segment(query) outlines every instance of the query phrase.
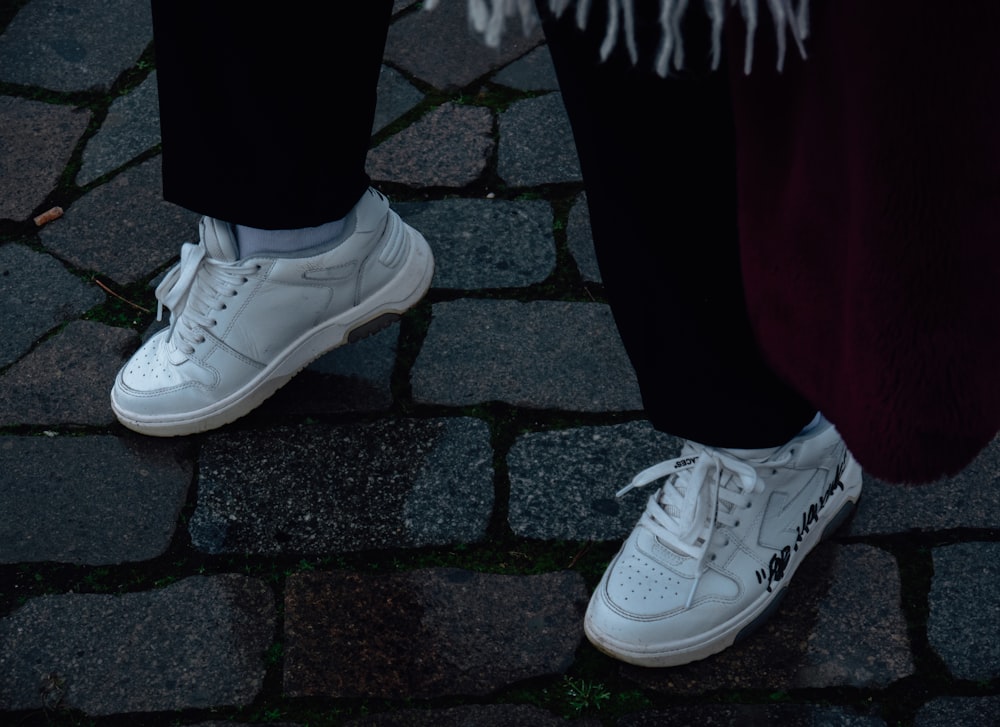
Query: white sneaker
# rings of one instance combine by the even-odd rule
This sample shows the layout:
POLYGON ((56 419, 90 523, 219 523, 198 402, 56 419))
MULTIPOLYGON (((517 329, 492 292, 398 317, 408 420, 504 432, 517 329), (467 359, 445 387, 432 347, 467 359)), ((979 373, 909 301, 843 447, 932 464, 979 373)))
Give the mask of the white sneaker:
POLYGON ((418 302, 429 288, 433 273, 433 256, 423 236, 401 220, 383 195, 370 188, 346 218, 343 233, 325 253, 295 257, 258 256, 239 261, 232 225, 206 217, 201 222, 199 245, 185 243, 180 260, 155 291, 161 306, 171 309, 170 326, 147 340, 118 373, 111 392, 112 409, 124 426, 146 435, 169 436, 196 433, 224 425, 254 409, 307 364, 324 353, 387 324, 418 302))
POLYGON ((769 616, 802 560, 825 535, 833 531, 849 514, 861 493, 861 470, 834 427, 823 418, 817 428, 772 452, 761 462, 747 458, 753 451, 716 449, 688 442, 679 458, 656 465, 640 473, 620 494, 657 480, 666 479, 650 498, 643 516, 605 572, 588 606, 584 630, 595 647, 611 656, 636 665, 652 667, 673 666, 699 660, 731 646, 769 616))

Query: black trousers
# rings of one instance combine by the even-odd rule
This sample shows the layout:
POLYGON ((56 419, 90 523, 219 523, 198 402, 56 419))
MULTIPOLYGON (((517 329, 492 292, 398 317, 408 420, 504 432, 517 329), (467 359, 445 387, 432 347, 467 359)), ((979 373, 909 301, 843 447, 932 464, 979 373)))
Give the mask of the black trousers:
MULTIPOLYGON (((812 418, 815 410, 770 371, 756 346, 744 305, 737 240, 734 138, 725 74, 697 72, 664 81, 652 72, 649 60, 634 67, 622 52, 601 64, 597 55, 605 23, 595 7, 587 33, 576 30, 569 12, 561 22, 545 17, 544 26, 571 121, 584 176, 596 248, 610 304, 638 378, 647 415, 657 429, 714 446, 774 447, 788 440, 812 418)), ((373 120, 377 83, 393 0, 339 3, 334 28, 295 5, 281 12, 245 3, 237 15, 215 3, 182 3, 152 0, 163 142, 163 179, 165 199, 202 214, 253 227, 284 229, 317 225, 344 216, 368 186, 365 163, 373 120)), ((655 18, 639 18, 651 28, 641 47, 656 49, 655 18)), ((707 37, 707 28, 694 27, 687 35, 692 41, 707 37)))
POLYGON ((619 331, 637 374, 646 412, 657 429, 713 446, 750 448, 776 446, 787 441, 815 416, 815 408, 772 372, 755 342, 745 306, 738 246, 735 138, 727 75, 708 70, 709 21, 694 8, 689 11, 684 35, 686 55, 693 70, 663 79, 653 71, 653 56, 659 40, 656 3, 637 4, 641 59, 633 66, 622 43, 609 59, 601 63, 598 51, 606 28, 599 3, 594 3, 586 32, 577 29, 571 9, 558 21, 547 14, 540 0, 539 9, 575 139, 585 184, 596 250, 605 287, 619 331))
POLYGON ((364 168, 373 124, 377 86, 393 0, 340 2, 335 13, 318 13, 312 4, 210 3, 152 0, 153 21, 163 146, 163 186, 165 199, 194 211, 234 223, 267 229, 290 229, 313 226, 341 218, 353 207, 370 183, 364 168))

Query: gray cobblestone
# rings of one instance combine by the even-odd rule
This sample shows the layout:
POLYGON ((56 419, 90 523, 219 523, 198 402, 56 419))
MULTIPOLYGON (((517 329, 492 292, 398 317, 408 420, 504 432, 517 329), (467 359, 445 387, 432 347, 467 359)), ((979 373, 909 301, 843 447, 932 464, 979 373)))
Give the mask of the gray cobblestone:
POLYGON ((55 0, 35 0, 22 7, 0 38, 0 81, 37 86, 58 91, 81 91, 94 88, 107 90, 118 76, 135 63, 152 38, 151 14, 147 3, 138 3, 127 0, 81 0, 70 5, 55 0))
POLYGON ((408 695, 425 698, 458 694, 487 694, 530 677, 563 673, 570 665, 582 637, 582 612, 587 597, 580 575, 568 572, 526 577, 497 576, 454 569, 433 569, 386 576, 325 573, 302 574, 290 580, 286 602, 286 628, 287 654, 284 689, 290 696, 379 697, 399 699, 408 695), (328 609, 329 603, 343 604, 340 609, 328 609))
POLYGON ((99 132, 90 140, 84 150, 82 166, 76 180, 77 184, 86 185, 103 175, 127 163, 143 152, 148 151, 160 143, 159 111, 155 71, 142 84, 128 94, 116 100, 111 106, 99 132))
POLYGON ((134 348, 138 337, 134 332, 89 321, 73 321, 57 335, 45 341, 0 376, 4 396, 0 401, 0 426, 33 425, 75 425, 108 426, 115 420, 109 404, 109 387, 124 359, 124 354, 134 348), (94 382, 105 382, 100 387, 94 382))
POLYGON ((50 256, 32 251, 24 246, 11 244, 0 246, 0 317, 4 322, 4 335, 0 337, 0 366, 6 366, 25 354, 38 339, 63 322, 75 318, 104 300, 104 296, 96 286, 88 285, 68 272, 60 263, 50 256))
POLYGON ((263 583, 232 574, 208 578, 195 576, 160 590, 118 596, 71 594, 34 598, 0 624, 0 709, 73 708, 94 715, 250 704, 260 691, 264 675, 263 652, 274 639, 275 609, 272 595, 263 583))
POLYGON ((865 476, 864 504, 850 524, 850 533, 858 535, 869 535, 920 530, 945 530, 961 527, 993 528, 998 523, 995 514, 1000 508, 1000 440, 995 440, 960 474, 928 484, 913 486, 887 483, 865 476))
POLYGON ((189 528, 194 546, 206 552, 298 553, 313 554, 473 541, 483 537, 493 504, 493 471, 485 425, 472 419, 443 419, 435 420, 399 420, 333 427, 317 425, 209 435, 202 446, 198 503, 189 528))
POLYGON ((182 242, 197 241, 199 216, 182 208, 163 201, 160 181, 161 159, 156 157, 118 175, 78 200, 58 223, 47 226, 40 233, 43 245, 82 270, 102 272, 119 284, 126 285, 142 280, 177 256, 182 242))
POLYGON ((933 552, 934 572, 929 600, 928 637, 931 645, 942 657, 952 674, 958 679, 977 680, 988 679, 1000 672, 1000 543, 970 542, 935 548, 933 552))
POLYGON ((433 305, 432 322, 412 373, 413 398, 421 402, 460 406, 498 400, 517 406, 577 411, 624 411, 642 408, 635 378, 607 306, 601 304, 548 301, 521 303, 512 301, 460 300, 433 305))
POLYGON ((511 449, 508 458, 511 486, 509 517, 512 530, 521 537, 548 539, 601 540, 623 539, 631 531, 645 507, 648 493, 636 492, 623 499, 617 499, 614 494, 628 483, 636 473, 658 462, 678 456, 681 441, 656 431, 645 421, 603 427, 585 427, 530 434, 519 438, 511 449))
MULTIPOLYGON (((0 196, 0 219, 24 220, 29 218, 43 202, 57 182, 76 145, 90 122, 90 112, 20 98, 0 97, 0 176, 4 180, 3 192, 0 196)), ((5 66, 0 59, 0 69, 5 66)))
POLYGON ((922 707, 916 716, 914 727, 955 727, 959 725, 990 725, 994 727, 1000 723, 1000 697, 951 697, 934 699, 922 707))
POLYGON ((578 160, 572 142, 572 135, 567 114, 560 95, 555 92, 540 97, 518 102, 500 116, 501 140, 498 151, 498 173, 509 185, 517 187, 566 182, 580 182, 582 178, 578 160))
POLYGON ((545 201, 523 201, 450 199, 434 202, 397 205, 397 210, 404 219, 423 233, 434 251, 436 264, 433 287, 463 289, 521 287, 543 282, 555 269, 555 246, 552 230, 552 208, 545 201))
POLYGON ((461 187, 478 179, 484 172, 495 147, 491 137, 492 117, 488 109, 447 104, 432 110, 412 125, 371 150, 368 157, 368 173, 376 180, 387 180, 415 186, 461 187))
POLYGON ((193 471, 182 444, 176 442, 142 441, 101 435, 80 437, 52 436, 32 437, 0 436, 0 513, 0 563, 57 561, 71 563, 108 564, 151 559, 163 553, 172 539, 193 471))

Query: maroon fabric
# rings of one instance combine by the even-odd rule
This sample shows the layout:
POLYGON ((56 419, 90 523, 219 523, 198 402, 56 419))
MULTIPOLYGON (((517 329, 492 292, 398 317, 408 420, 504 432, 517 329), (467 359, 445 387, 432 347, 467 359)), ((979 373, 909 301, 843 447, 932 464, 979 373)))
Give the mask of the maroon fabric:
POLYGON ((1000 2, 980 0, 949 3, 902 0, 813 0, 812 29, 804 62, 791 47, 783 74, 774 71, 773 35, 758 33, 753 74, 742 74, 742 24, 729 23, 729 44, 737 136, 741 249, 749 311, 761 345, 774 368, 833 421, 864 468, 876 476, 892 481, 919 482, 955 472, 967 464, 1000 428, 1000 301, 1000 46, 994 32, 1000 25, 1000 2))

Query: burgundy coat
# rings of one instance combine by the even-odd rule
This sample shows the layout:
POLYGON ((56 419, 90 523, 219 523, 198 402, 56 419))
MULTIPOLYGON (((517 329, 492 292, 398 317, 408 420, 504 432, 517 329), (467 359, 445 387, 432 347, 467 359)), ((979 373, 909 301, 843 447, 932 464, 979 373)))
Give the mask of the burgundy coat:
POLYGON ((813 0, 808 60, 800 59, 792 44, 782 73, 775 72, 774 39, 763 26, 758 33, 753 73, 743 75, 743 26, 739 21, 728 24, 738 149, 741 243, 749 310, 764 352, 774 367, 833 421, 866 471, 891 481, 921 482, 961 470, 1000 430, 1000 107, 1000 1, 978 0, 945 3, 914 0, 813 0))

